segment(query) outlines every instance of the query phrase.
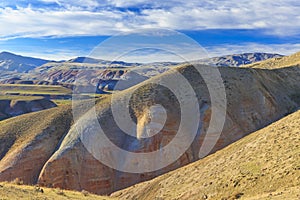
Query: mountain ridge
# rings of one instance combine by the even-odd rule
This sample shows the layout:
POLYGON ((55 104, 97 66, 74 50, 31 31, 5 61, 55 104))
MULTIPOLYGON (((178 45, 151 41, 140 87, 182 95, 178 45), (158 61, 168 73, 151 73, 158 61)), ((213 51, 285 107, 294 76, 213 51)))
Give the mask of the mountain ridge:
POLYGON ((31 70, 48 62, 50 62, 50 60, 48 60, 37 58, 30 57, 24 56, 19 55, 4 51, 0 53, 0 70, 11 71, 15 71, 19 73, 25 73, 31 70))
POLYGON ((260 62, 264 60, 267 60, 273 58, 281 58, 285 56, 279 54, 269 53, 256 52, 254 53, 249 53, 235 54, 222 56, 214 57, 197 61, 194 62, 198 63, 197 62, 214 66, 225 67, 237 67, 248 64, 260 62))

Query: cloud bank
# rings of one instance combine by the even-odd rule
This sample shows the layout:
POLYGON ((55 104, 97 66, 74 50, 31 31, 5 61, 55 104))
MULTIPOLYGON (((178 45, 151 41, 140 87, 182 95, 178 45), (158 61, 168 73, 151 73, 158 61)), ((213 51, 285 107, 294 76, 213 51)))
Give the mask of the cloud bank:
POLYGON ((5 0, 0 3, 0 21, 1 27, 0 34, 0 38, 4 39, 16 37, 66 36, 85 35, 109 35, 132 30, 139 28, 166 28, 178 30, 228 29, 263 29, 265 34, 275 35, 281 37, 298 35, 300 31, 300 5, 299 1, 293 0, 264 0, 250 1, 242 0, 238 1, 228 0, 219 1, 215 0, 206 0, 200 1, 196 0, 178 1, 180 0, 161 1, 155 0, 151 1, 141 0, 106 0, 102 1, 92 0, 80 0, 76 1, 64 0, 43 0, 23 1, 25 0, 13 1, 5 0))

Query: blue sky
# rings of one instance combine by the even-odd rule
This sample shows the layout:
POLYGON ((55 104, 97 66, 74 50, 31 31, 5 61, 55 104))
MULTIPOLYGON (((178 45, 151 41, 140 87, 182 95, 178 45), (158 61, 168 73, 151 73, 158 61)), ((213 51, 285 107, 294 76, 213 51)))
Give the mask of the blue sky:
POLYGON ((300 50, 300 4, 298 0, 258 0, 254 1, 214 0, 171 0, 165 1, 151 0, 79 0, 75 1, 67 0, 34 0, 30 1, 20 0, 1 0, 0 5, 0 51, 9 51, 25 55, 59 60, 80 56, 88 56, 98 44, 113 36, 126 33, 139 29, 148 28, 168 29, 175 30, 197 41, 207 52, 209 56, 215 56, 235 53, 252 52, 264 52, 279 53, 288 55, 300 50))

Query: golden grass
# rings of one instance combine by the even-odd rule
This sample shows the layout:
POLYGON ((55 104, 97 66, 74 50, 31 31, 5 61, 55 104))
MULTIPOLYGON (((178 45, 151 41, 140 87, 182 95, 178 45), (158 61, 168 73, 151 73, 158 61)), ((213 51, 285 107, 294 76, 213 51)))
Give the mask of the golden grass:
MULTIPOLYGON (((66 102, 57 107, 41 111, 30 113, 15 117, 0 121, 0 158, 7 153, 11 152, 15 149, 20 147, 30 142, 36 137, 41 134, 50 127, 55 127, 55 132, 64 132, 64 129, 69 126, 65 124, 73 124, 72 105, 72 101, 66 102)), ((82 100, 84 101, 79 101, 75 104, 80 112, 84 113, 92 107, 90 106, 96 105, 87 100, 82 100)), ((99 106, 108 106, 109 102, 106 97, 102 97, 104 98, 97 99, 96 102, 99 106)))
POLYGON ((60 127, 64 127, 67 122, 72 120, 71 107, 67 105, 63 106, 32 113, 26 114, 8 119, 0 121, 0 140, 2 144, 0 150, 0 156, 5 154, 8 151, 12 151, 19 146, 29 142, 33 140, 37 135, 41 134, 44 130, 50 126, 56 126, 58 131, 60 127))
POLYGON ((55 99, 57 100, 52 100, 57 106, 68 105, 70 105, 72 102, 73 101, 69 99, 63 100, 65 99, 60 100, 62 99, 55 99))
POLYGON ((32 199, 39 200, 65 200, 63 199, 74 200, 80 199, 87 200, 105 200, 112 199, 114 198, 104 196, 100 196, 89 193, 85 191, 79 192, 64 190, 53 188, 46 188, 34 186, 19 185, 11 183, 3 182, 1 183, 0 184, 0 199, 4 199, 13 200, 17 199, 32 200, 32 199))
POLYGON ((43 99, 43 97, 37 96, 27 96, 11 95, 0 95, 0 100, 12 100, 27 101, 38 100, 43 99))
POLYGON ((39 85, 19 84, 0 84, 0 90, 2 94, 10 93, 27 94, 34 95, 32 94, 43 95, 60 95, 71 94, 72 92, 73 91, 69 89, 61 86, 57 86, 39 85))

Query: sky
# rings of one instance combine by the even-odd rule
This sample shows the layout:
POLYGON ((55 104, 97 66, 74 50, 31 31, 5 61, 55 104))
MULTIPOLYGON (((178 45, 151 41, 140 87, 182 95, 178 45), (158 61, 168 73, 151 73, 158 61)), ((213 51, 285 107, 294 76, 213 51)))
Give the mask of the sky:
MULTIPOLYGON (((30 1, 20 0, 1 0, 0 5, 0 51, 7 51, 24 55, 57 60, 68 59, 79 56, 87 56, 92 55, 96 48, 107 42, 112 37, 120 38, 120 35, 131 34, 137 30, 143 30, 154 29, 161 34, 151 35, 149 40, 145 40, 142 46, 146 47, 158 40, 160 44, 158 48, 170 50, 170 44, 163 41, 169 41, 169 35, 173 37, 175 51, 184 57, 195 59, 202 56, 194 48, 194 42, 189 48, 184 46, 180 52, 178 50, 187 38, 190 38, 199 44, 208 57, 225 55, 234 53, 257 52, 279 53, 287 55, 300 51, 300 2, 296 0, 257 0, 253 1, 239 0, 170 0, 166 1, 156 0, 81 0, 74 1, 68 0, 34 0, 30 1), (168 30, 173 34, 164 34, 168 30), (173 35, 179 35, 175 41, 173 35)), ((134 56, 123 57, 125 61, 142 61, 146 58, 152 61, 159 61, 162 57, 166 60, 172 61, 176 58, 166 56, 158 56, 157 51, 147 49, 143 52, 144 58, 138 59, 135 51, 134 56)), ((114 48, 108 49, 106 53, 114 53, 114 56, 124 54, 124 48, 114 42, 114 48)), ((104 59, 112 58, 103 54, 93 54, 104 59)), ((128 37, 131 41, 132 46, 136 38, 128 37)))

